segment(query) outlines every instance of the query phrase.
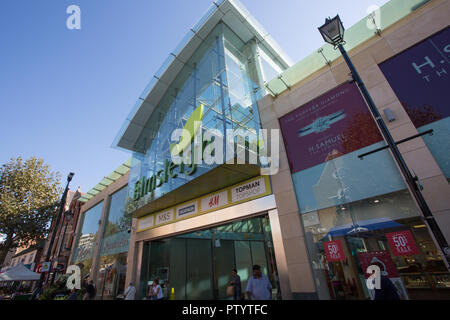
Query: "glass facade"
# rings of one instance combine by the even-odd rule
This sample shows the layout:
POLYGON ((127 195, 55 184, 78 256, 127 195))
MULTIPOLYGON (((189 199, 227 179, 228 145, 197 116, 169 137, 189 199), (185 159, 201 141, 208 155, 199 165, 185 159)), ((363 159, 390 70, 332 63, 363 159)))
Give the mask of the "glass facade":
MULTIPOLYGON (((216 130, 219 136, 225 137, 227 129, 244 130, 249 142, 256 141, 260 123, 257 105, 257 100, 261 98, 265 92, 263 88, 260 65, 256 52, 258 48, 256 42, 252 41, 245 43, 224 24, 220 23, 212 31, 196 51, 169 87, 147 123, 137 143, 140 153, 134 153, 130 172, 129 187, 129 196, 133 200, 134 188, 137 181, 143 177, 149 177, 157 175, 159 171, 164 169, 166 161, 171 159, 170 146, 173 142, 171 138, 174 129, 183 129, 189 118, 202 104, 203 110, 201 127, 203 131, 210 129, 216 130)), ((192 174, 178 174, 176 178, 169 179, 146 196, 136 201, 131 200, 127 205, 127 210, 131 212, 153 201, 214 168, 217 164, 207 164, 202 162, 192 174)), ((238 137, 234 137, 234 141, 238 142, 238 137)))
POLYGON ((450 278, 443 261, 420 217, 418 210, 388 150, 384 150, 360 159, 359 155, 385 145, 355 84, 343 84, 281 118, 280 123, 289 161, 298 204, 302 218, 314 278, 319 299, 374 299, 374 290, 369 290, 366 281, 371 273, 367 269, 369 265, 379 262, 382 276, 386 277, 394 284, 401 299, 449 298, 450 278))
POLYGON ((81 271, 83 279, 91 275, 94 267, 97 272, 96 282, 97 296, 101 299, 114 299, 124 292, 131 224, 131 216, 125 213, 125 206, 127 194, 127 188, 126 186, 111 195, 109 200, 102 201, 90 209, 83 213, 80 222, 79 232, 76 244, 73 251, 72 263, 82 267, 81 271), (105 222, 101 224, 103 206, 105 201, 109 203, 105 218, 105 222), (98 256, 94 256, 96 243, 99 243, 99 247, 98 256), (94 265, 95 260, 99 262, 94 265))
POLYGON ((96 241, 98 240, 99 232, 99 221, 101 220, 103 205, 103 201, 84 213, 80 221, 80 230, 72 258, 72 261, 76 264, 82 264, 82 275, 84 276, 88 275, 91 271, 95 246, 96 241))
POLYGON ((147 296, 148 287, 156 277, 159 277, 167 299, 173 293, 172 298, 176 300, 193 300, 230 299, 226 294, 226 288, 231 280, 231 269, 236 269, 241 279, 242 289, 244 293, 249 278, 252 274, 252 266, 256 264, 260 265, 262 271, 270 280, 273 288, 272 295, 274 299, 280 298, 278 279, 273 249, 273 245, 269 220, 267 216, 264 216, 235 222, 209 229, 199 230, 191 233, 145 243, 141 270, 140 297, 147 296))
POLYGON ((99 275, 97 279, 97 295, 104 299, 114 299, 118 294, 123 294, 126 288, 125 282, 127 263, 127 258, 129 247, 130 230, 131 226, 131 216, 125 214, 124 206, 126 201, 127 193, 127 186, 110 196, 111 198, 107 217, 105 220, 103 235, 101 242, 100 250, 99 275))

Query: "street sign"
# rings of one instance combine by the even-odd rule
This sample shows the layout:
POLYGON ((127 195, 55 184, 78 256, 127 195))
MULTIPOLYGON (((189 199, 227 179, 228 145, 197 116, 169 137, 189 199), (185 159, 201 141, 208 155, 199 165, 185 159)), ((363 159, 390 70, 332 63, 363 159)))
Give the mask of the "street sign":
POLYGON ((50 262, 43 262, 41 265, 40 269, 40 273, 49 272, 51 264, 50 262))

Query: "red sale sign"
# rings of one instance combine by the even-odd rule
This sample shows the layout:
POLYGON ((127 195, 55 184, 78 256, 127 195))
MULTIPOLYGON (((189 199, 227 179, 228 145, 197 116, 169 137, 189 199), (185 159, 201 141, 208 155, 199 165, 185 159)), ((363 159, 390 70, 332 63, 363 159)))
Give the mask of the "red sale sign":
POLYGON ((336 240, 334 241, 325 242, 323 243, 324 247, 327 261, 330 262, 341 261, 346 259, 341 240, 336 240))
POLYGON ((394 232, 386 234, 386 236, 392 251, 395 256, 415 255, 420 254, 419 250, 414 240, 413 236, 409 230, 403 230, 405 231, 394 232))

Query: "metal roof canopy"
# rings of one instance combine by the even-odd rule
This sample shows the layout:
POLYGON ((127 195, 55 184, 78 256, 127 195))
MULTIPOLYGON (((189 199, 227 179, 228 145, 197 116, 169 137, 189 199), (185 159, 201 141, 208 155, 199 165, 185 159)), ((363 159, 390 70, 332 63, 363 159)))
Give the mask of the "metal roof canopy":
POLYGON ((84 202, 86 202, 90 200, 101 192, 108 187, 118 179, 124 175, 130 170, 131 164, 131 158, 125 162, 117 168, 110 174, 106 177, 105 177, 95 186, 84 195, 79 198, 79 201, 84 202))
POLYGON ((223 22, 246 43, 252 39, 256 39, 258 45, 270 55, 272 59, 276 61, 285 68, 291 67, 292 63, 291 59, 282 51, 278 45, 269 34, 251 15, 239 0, 219 0, 212 5, 207 12, 189 32, 162 65, 139 98, 115 139, 113 143, 113 147, 139 152, 136 148, 136 144, 139 138, 143 133, 147 122, 165 94, 167 90, 191 57, 218 23, 223 22))

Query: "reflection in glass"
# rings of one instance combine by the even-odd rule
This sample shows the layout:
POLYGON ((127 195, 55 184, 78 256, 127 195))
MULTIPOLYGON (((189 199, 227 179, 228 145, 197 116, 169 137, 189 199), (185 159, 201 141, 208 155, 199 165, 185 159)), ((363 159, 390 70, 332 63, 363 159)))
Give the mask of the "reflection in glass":
MULTIPOLYGON (((182 129, 193 112, 202 104, 204 109, 202 121, 202 130, 215 129, 225 138, 227 129, 242 130, 248 135, 246 143, 255 142, 260 125, 257 102, 264 95, 263 82, 260 76, 258 58, 255 54, 257 45, 253 40, 245 43, 224 24, 220 23, 207 37, 172 82, 145 126, 137 142, 136 146, 139 151, 134 153, 130 171, 129 186, 129 195, 130 199, 126 209, 131 212, 155 200, 201 175, 217 166, 217 164, 208 165, 204 163, 199 165, 193 175, 178 174, 176 178, 170 179, 156 189, 137 201, 133 200, 134 185, 142 176, 151 177, 164 168, 165 160, 171 158, 170 149, 172 132, 176 129, 182 129)), ((234 141, 238 142, 239 137, 235 136, 234 141)))
POLYGON ((103 201, 98 204, 84 213, 81 222, 82 227, 80 232, 78 236, 77 243, 74 248, 74 252, 72 260, 75 264, 80 264, 82 267, 82 275, 84 276, 89 274, 91 270, 94 249, 96 240, 98 239, 98 234, 99 222, 101 218, 103 205, 103 201))
POLYGON ((252 265, 259 264, 262 270, 272 283, 273 288, 273 298, 279 299, 281 295, 279 287, 268 216, 264 216, 235 222, 209 229, 201 230, 166 239, 152 241, 144 245, 144 250, 140 286, 140 296, 145 297, 149 284, 159 276, 168 299, 173 291, 173 298, 177 300, 189 300, 200 299, 204 300, 217 299, 230 299, 226 295, 226 288, 231 278, 231 270, 236 268, 241 279, 243 292, 252 273, 252 265))
POLYGON ((115 299, 119 294, 123 294, 126 288, 125 282, 129 244, 131 221, 131 216, 125 212, 125 205, 127 194, 127 186, 112 195, 102 237, 100 251, 99 276, 97 280, 97 294, 102 299, 115 299))

